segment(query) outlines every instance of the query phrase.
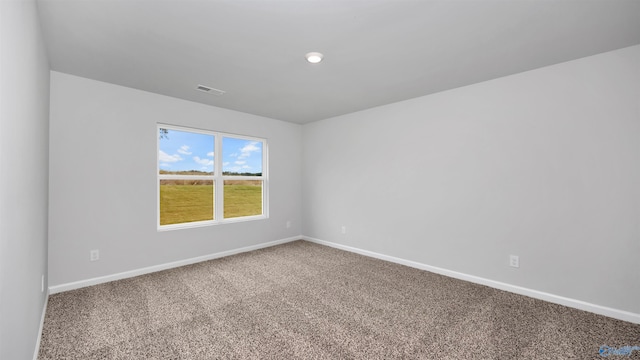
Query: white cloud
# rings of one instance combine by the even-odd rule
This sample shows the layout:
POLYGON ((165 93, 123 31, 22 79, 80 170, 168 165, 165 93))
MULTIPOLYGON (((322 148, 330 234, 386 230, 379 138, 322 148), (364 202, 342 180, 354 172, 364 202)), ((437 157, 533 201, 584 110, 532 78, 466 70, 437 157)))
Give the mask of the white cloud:
POLYGON ((248 157, 254 152, 260 151, 260 148, 255 145, 259 143, 257 142, 250 142, 241 149, 240 148, 241 154, 239 158, 244 158, 248 157))
POLYGON ((160 167, 171 167, 171 165, 167 163, 160 163, 160 165, 159 163, 160 167))
POLYGON ((211 152, 207 153, 207 156, 212 157, 214 156, 214 152, 211 152))
POLYGON ((185 155, 190 155, 193 153, 188 151, 190 147, 186 145, 182 145, 177 151, 179 153, 185 155))
POLYGON ((253 152, 260 150, 260 148, 255 145, 259 142, 251 142, 241 149, 241 151, 242 153, 253 152))
POLYGON ((164 163, 168 163, 180 161, 184 160, 177 154, 172 155, 168 155, 168 154, 161 150, 159 152, 159 161, 164 163))
POLYGON ((235 164, 238 165, 242 165, 246 163, 246 161, 235 161, 235 164))
POLYGON ((229 162, 223 162, 223 166, 225 166, 225 167, 229 165, 231 163, 229 162))
POLYGON ((250 166, 246 165, 242 166, 243 169, 247 169, 252 168, 250 166))
POLYGON ((204 166, 212 166, 214 163, 214 161, 210 159, 205 158, 201 158, 197 156, 193 157, 193 159, 196 163, 197 163, 204 166))

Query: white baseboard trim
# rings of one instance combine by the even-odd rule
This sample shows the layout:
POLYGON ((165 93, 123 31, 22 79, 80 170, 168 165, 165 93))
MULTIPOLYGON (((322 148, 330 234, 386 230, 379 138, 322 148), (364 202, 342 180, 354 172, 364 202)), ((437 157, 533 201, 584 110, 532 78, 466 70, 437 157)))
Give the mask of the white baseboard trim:
POLYGON ((49 293, 54 294, 94 285, 137 276, 178 267, 228 256, 251 251, 274 246, 302 239, 301 235, 259 244, 221 252, 192 258, 177 261, 124 272, 73 282, 49 287, 49 293))
POLYGON ((386 255, 348 246, 318 239, 306 236, 302 236, 303 240, 355 253, 362 255, 387 261, 435 273, 450 277, 483 285, 517 294, 522 295, 581 310, 637 324, 640 324, 640 314, 630 312, 607 307, 540 291, 509 284, 476 276, 449 270, 416 262, 386 255))
POLYGON ((41 341, 44 323, 49 295, 49 291, 47 291, 44 302, 42 311, 41 316, 40 324, 34 352, 33 360, 37 360, 41 341))

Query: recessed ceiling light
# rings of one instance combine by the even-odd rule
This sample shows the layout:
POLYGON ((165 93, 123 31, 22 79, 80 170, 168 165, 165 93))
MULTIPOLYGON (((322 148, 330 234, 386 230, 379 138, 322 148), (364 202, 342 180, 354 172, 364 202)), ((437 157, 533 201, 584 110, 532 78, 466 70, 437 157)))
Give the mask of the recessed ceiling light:
POLYGON ((305 55, 306 58, 309 63, 313 63, 313 64, 321 62, 323 58, 323 54, 322 54, 318 52, 310 52, 305 55))

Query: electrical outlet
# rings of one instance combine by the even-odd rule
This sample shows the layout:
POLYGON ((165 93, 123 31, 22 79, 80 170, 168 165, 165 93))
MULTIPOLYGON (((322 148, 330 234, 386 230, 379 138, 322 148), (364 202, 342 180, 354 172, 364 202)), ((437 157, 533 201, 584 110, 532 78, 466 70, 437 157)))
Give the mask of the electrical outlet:
POLYGON ((90 251, 90 261, 95 261, 99 260, 99 250, 97 249, 90 251))
POLYGON ((510 255, 509 260, 509 264, 510 266, 515 268, 519 268, 519 256, 515 255, 510 255))
POLYGON ((342 234, 346 234, 347 231, 346 226, 342 226, 341 228, 341 232, 342 234))
POLYGON ((287 221, 286 224, 286 228, 288 228, 286 229, 291 228, 291 221, 287 221))

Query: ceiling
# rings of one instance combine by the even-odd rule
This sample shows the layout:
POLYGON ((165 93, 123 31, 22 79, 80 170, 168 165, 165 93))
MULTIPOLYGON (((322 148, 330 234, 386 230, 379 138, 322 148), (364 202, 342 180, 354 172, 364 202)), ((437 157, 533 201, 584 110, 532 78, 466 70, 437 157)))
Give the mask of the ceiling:
POLYGON ((211 105, 301 124, 475 83, 628 46, 640 44, 640 0, 427 0, 423 1, 375 0, 254 0, 37 0, 52 70, 211 105), (303 55, 311 51, 323 52, 325 60, 318 64, 307 63, 303 55), (199 84, 227 91, 220 96, 195 90, 199 84))

